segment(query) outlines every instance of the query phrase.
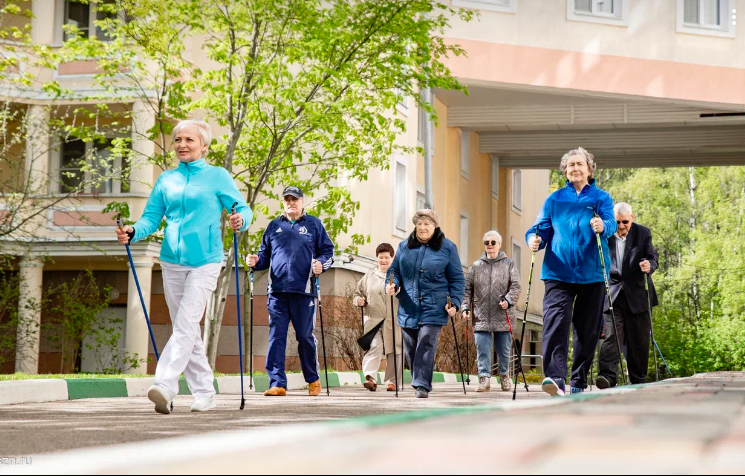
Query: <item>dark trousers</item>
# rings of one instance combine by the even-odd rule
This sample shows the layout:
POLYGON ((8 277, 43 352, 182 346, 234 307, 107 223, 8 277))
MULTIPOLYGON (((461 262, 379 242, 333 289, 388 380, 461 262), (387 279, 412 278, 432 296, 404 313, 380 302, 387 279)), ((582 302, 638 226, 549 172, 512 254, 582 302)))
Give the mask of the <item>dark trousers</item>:
MULTIPOLYGON (((622 290, 614 303, 614 309, 615 319, 621 345, 626 345, 626 350, 629 378, 631 384, 642 384, 646 382, 649 360, 650 332, 648 312, 637 314, 631 313, 625 295, 622 290)), ((601 347, 599 361, 599 374, 607 378, 613 387, 617 384, 619 358, 613 322, 609 312, 605 316, 605 330, 606 338, 601 347)))
POLYGON ((583 389, 587 387, 587 377, 592 364, 602 325, 603 306, 606 295, 604 283, 574 284, 549 280, 545 282, 543 345, 543 362, 545 375, 555 380, 560 389, 565 390, 570 328, 574 325, 574 359, 571 376, 571 386, 583 389))
POLYGON ((402 333, 406 358, 411 368, 412 376, 412 382, 411 386, 415 388, 422 387, 431 393, 435 357, 437 349, 438 341, 442 326, 428 325, 424 325, 417 329, 402 328, 403 334, 402 333))
POLYGON ((268 295, 269 331, 269 343, 266 361, 266 370, 269 376, 270 387, 278 387, 287 388, 287 380, 285 372, 287 337, 290 322, 292 322, 298 344, 298 353, 303 374, 307 383, 318 382, 320 374, 317 351, 317 344, 314 334, 316 318, 316 298, 309 296, 292 293, 276 293, 268 295))

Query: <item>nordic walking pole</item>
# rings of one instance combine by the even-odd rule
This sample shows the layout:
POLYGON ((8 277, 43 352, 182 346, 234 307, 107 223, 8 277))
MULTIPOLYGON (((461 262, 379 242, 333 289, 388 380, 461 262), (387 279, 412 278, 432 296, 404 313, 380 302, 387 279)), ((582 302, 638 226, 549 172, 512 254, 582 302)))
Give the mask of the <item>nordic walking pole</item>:
MULTIPOLYGON (((649 274, 645 272, 645 288, 647 297, 648 305, 649 316, 650 330, 653 346, 655 341, 654 336, 651 300, 649 286, 649 274)), ((660 378, 657 357, 654 346, 652 350, 653 351, 655 367, 656 377, 656 381, 659 382, 660 378)))
MULTIPOLYGON (((459 365, 460 372, 461 378, 463 385, 464 395, 467 395, 465 378, 464 380, 463 368, 460 356, 456 330, 454 322, 454 318, 452 316, 450 317, 452 326, 454 339, 455 343, 456 352, 459 365)), ((449 294, 447 296, 447 303, 449 308, 453 306, 449 294)))
MULTIPOLYGON (((138 279, 129 244, 125 245, 130 265, 138 292, 149 333, 156 358, 156 362, 158 362, 160 357, 154 335, 144 299, 138 279)), ((124 225, 121 219, 121 214, 117 214, 117 224, 120 230, 123 230, 124 225)), ((173 402, 171 402, 171 412, 173 409, 173 402)))
MULTIPOLYGON (((391 300, 392 332, 393 351, 394 359, 394 379, 396 398, 398 398, 399 387, 398 386, 398 372, 397 359, 396 332, 396 321, 394 303, 393 296, 389 299, 391 300)), ((389 284, 393 284, 393 278, 391 274, 389 284)))
POLYGON ((466 382, 470 387, 470 365, 469 336, 469 322, 470 321, 466 320, 466 382))
POLYGON ((249 357, 249 389, 252 390, 253 388, 253 351, 254 317, 254 268, 250 268, 250 274, 249 272, 250 282, 250 305, 251 309, 250 320, 250 332, 249 357))
MULTIPOLYGON (((532 252, 531 265, 529 275, 528 285, 526 299, 525 308, 522 325, 521 336, 519 342, 515 342, 515 346, 518 362, 522 365, 522 344, 525 334, 525 330, 527 322, 528 307, 531 291, 536 252, 532 252)), ((513 390, 513 401, 516 400, 517 389, 519 377, 516 372, 513 390)), ((528 389, 527 382, 526 383, 526 391, 528 389)))
MULTIPOLYGON (((237 314, 238 329, 239 351, 239 361, 241 381, 241 399, 240 410, 244 410, 245 406, 244 379, 243 352, 242 327, 241 318, 240 291, 239 266, 237 233, 233 229, 233 240, 236 292, 237 314)), ((231 215, 235 215, 238 202, 235 202, 231 208, 231 215)))
POLYGON ((320 280, 318 275, 316 275, 316 286, 318 298, 318 310, 321 327, 321 332, 323 352, 324 362, 325 377, 326 383, 327 396, 330 396, 330 390, 329 388, 328 373, 325 340, 325 334, 322 315, 321 296, 320 284, 320 280))
MULTIPOLYGON (((627 383, 627 377, 624 369, 622 349, 615 316, 607 272, 602 247, 600 235, 599 233, 595 233, 596 235, 598 250, 603 273, 604 280, 608 301, 611 320, 613 322, 615 338, 619 355, 619 361, 621 369, 621 374, 625 386, 627 383)), ((587 207, 593 210, 593 218, 601 218, 592 207, 587 207)))
MULTIPOLYGON (((515 371, 517 376, 516 379, 516 383, 519 378, 519 374, 522 373, 525 388, 527 393, 529 392, 529 388, 523 366, 521 360, 517 360, 515 371)), ((505 310, 505 314, 508 325, 509 330, 513 344, 517 355, 517 344, 514 340, 514 336, 510 318, 507 310, 505 310)), ((506 301, 506 297, 504 296, 500 300, 500 304, 502 301, 506 301)))

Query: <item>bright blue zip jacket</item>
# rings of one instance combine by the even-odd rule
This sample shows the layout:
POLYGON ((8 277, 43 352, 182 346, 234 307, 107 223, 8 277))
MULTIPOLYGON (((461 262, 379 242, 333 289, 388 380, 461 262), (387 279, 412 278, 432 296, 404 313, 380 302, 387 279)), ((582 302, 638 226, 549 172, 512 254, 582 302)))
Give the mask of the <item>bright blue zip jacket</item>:
POLYGON ((610 272, 610 258, 607 240, 617 232, 612 199, 608 193, 596 187, 595 180, 591 179, 589 184, 578 195, 572 183, 568 182, 566 187, 555 192, 547 198, 535 224, 526 232, 526 242, 536 233, 542 238, 541 249, 546 249, 541 279, 561 281, 566 283, 585 284, 604 282, 602 268, 598 251, 596 236, 590 224, 595 210, 604 222, 604 231, 600 238, 606 266, 606 273, 610 272))
POLYGON ((242 216, 244 221, 241 231, 245 231, 251 223, 253 215, 226 168, 208 165, 204 159, 189 163, 181 162, 177 168, 163 172, 159 177, 149 198, 142 216, 134 225, 135 233, 132 242, 141 240, 158 230, 164 215, 166 223, 160 258, 163 261, 178 265, 196 267, 212 263, 220 263, 224 260, 223 244, 220 226, 221 215, 223 209, 230 211, 233 203, 238 202, 236 209, 242 216))
POLYGON ((316 296, 316 288, 312 271, 312 259, 320 261, 325 272, 333 265, 334 245, 319 218, 303 214, 297 221, 291 222, 284 214, 269 223, 264 232, 260 249, 257 254, 259 258, 254 269, 260 271, 270 268, 268 283, 268 294, 291 293, 316 296))

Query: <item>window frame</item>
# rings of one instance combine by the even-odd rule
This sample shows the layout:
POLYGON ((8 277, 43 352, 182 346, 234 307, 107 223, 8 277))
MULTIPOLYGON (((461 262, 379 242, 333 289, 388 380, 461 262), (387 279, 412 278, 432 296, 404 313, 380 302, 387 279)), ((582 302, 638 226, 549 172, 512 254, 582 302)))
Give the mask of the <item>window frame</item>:
POLYGON ((470 131, 462 130, 460 132, 460 156, 461 172, 461 176, 467 180, 470 180, 470 131))
MULTIPOLYGON (((736 38, 736 13, 733 13, 734 8, 731 0, 720 0, 720 8, 723 13, 723 20, 722 25, 717 26, 713 25, 687 23, 685 20, 685 0, 677 0, 677 10, 676 31, 677 33, 726 38, 736 38)), ((700 10, 699 14, 701 19, 703 12, 703 2, 699 6, 700 10)))
POLYGON ((512 247, 511 252, 511 259, 515 264, 517 268, 520 275, 522 275, 522 268, 521 270, 522 262, 522 257, 523 247, 519 241, 512 237, 511 240, 512 247), (517 260, 515 258, 515 248, 519 249, 519 256, 517 260))
POLYGON ((503 13, 516 14, 517 12, 517 0, 508 0, 505 2, 498 0, 453 0, 453 6, 455 7, 503 13))
MULTIPOLYGON (((69 192, 62 190, 61 171, 62 173, 62 148, 65 143, 65 138, 59 138, 59 143, 50 150, 50 175, 57 181, 50 183, 51 193, 56 194, 68 194, 69 192)), ((87 184, 83 191, 79 194, 94 196, 107 196, 128 195, 131 191, 131 183, 126 187, 130 190, 121 191, 123 183, 121 177, 118 179, 111 178, 111 191, 95 191, 90 186, 91 176, 87 171, 82 181, 87 184)), ((86 165, 91 166, 90 159, 95 152, 96 143, 92 141, 85 143, 85 149, 84 156, 86 160, 86 165)), ((123 171, 123 165, 124 157, 119 156, 114 158, 113 168, 123 171)), ((124 135, 110 134, 104 138, 110 141, 118 138, 127 137, 124 135)))
POLYGON ((392 235, 402 239, 406 238, 409 232, 404 225, 404 229, 399 228, 396 217, 399 209, 403 207, 404 224, 405 222, 405 217, 410 215, 408 212, 408 202, 409 186, 408 181, 409 177, 408 162, 408 158, 397 154, 392 157, 394 164, 392 178, 392 235), (399 163, 404 169, 404 176, 403 185, 404 187, 402 200, 405 203, 399 204, 397 183, 398 185, 398 169, 399 163))
MULTIPOLYGON (((610 0, 614 2, 614 9, 619 13, 610 15, 603 13, 581 11, 576 9, 576 0, 567 0, 567 20, 572 21, 594 23, 609 25, 613 26, 628 27, 629 24, 630 10, 629 6, 630 0, 610 0)), ((590 0, 593 8, 598 0, 590 0)))
POLYGON ((469 250, 470 228, 470 219, 468 211, 460 210, 459 231, 459 241, 460 241, 458 249, 459 253, 459 257, 463 266, 468 266, 472 263, 469 262, 469 250), (465 240, 464 237, 464 231, 463 227, 464 219, 466 224, 465 235, 465 240))
POLYGON ((512 169, 512 180, 511 184, 512 188, 512 193, 511 206, 513 211, 518 214, 522 216, 522 200, 523 196, 522 183, 522 169, 512 169), (516 182, 519 183, 519 203, 516 204, 516 185, 515 187, 516 182), (519 177, 519 181, 516 180, 516 175, 519 177))

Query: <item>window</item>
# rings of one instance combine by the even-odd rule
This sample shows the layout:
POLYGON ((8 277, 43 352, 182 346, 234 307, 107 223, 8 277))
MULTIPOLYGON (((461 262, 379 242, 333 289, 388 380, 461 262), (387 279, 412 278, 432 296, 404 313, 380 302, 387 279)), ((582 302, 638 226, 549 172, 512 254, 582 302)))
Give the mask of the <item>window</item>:
POLYGON ((409 97, 407 97, 405 91, 396 87, 395 91, 397 96, 398 96, 399 100, 397 104, 397 110, 401 113, 407 116, 409 115, 409 97))
POLYGON ((394 204, 394 209, 393 213, 394 219, 394 226, 396 234, 405 236, 407 229, 407 221, 408 216, 406 204, 407 178, 407 168, 402 157, 397 157, 395 164, 394 204))
POLYGON ((517 241, 516 242, 513 238, 512 243, 512 259, 518 271, 521 272, 521 268, 522 248, 517 241))
POLYGON ((469 234, 469 219, 466 212, 461 212, 460 223, 460 241, 459 254, 462 264, 466 267, 469 263, 468 258, 469 246, 468 248, 469 234))
POLYGON ((59 170, 60 174, 59 180, 61 191, 67 193, 77 190, 83 182, 84 176, 83 168, 85 163, 86 151, 86 144, 81 140, 76 138, 72 138, 62 144, 61 149, 61 157, 59 170))
POLYGON ((492 155, 491 160, 491 171, 492 195, 494 199, 498 199, 499 185, 499 158, 492 155))
MULTIPOLYGON (((101 28, 97 27, 95 22, 107 19, 114 18, 116 14, 98 8, 99 3, 85 3, 75 0, 57 0, 57 7, 59 12, 61 12, 61 18, 58 16, 59 31, 57 35, 57 43, 68 40, 73 36, 65 31, 62 25, 70 25, 76 27, 81 35, 85 38, 90 38, 94 33, 96 38, 102 41, 108 41, 109 37, 101 28)), ((103 3, 111 3, 107 0, 103 3)))
POLYGON ((421 210, 427 208, 428 208, 426 202, 426 198, 425 194, 421 192, 417 192, 416 211, 421 210))
POLYGON ((600 23, 619 26, 628 26, 629 10, 629 0, 568 0, 567 3, 568 14, 567 19, 574 21, 600 23))
POLYGON ((467 179, 470 175, 471 163, 471 137, 469 131, 460 131, 460 173, 463 177, 467 179))
POLYGON ((76 192, 81 193, 128 193, 130 189, 129 178, 122 180, 128 169, 128 158, 112 154, 113 139, 108 139, 86 143, 74 136, 61 143, 59 150, 52 150, 52 167, 56 169, 59 182, 59 193, 66 193, 76 192))
POLYGON ((512 175, 512 207, 514 211, 518 212, 522 212, 522 189, 521 170, 513 170, 512 175))
POLYGON ((453 6, 457 7, 493 11, 507 13, 516 13, 517 7, 517 0, 453 0, 453 6))
POLYGON ((687 33, 703 35, 728 37, 733 38, 735 35, 736 15, 736 11, 733 7, 730 14, 730 8, 734 6, 733 0, 678 0, 678 12, 677 31, 680 33, 687 33))

